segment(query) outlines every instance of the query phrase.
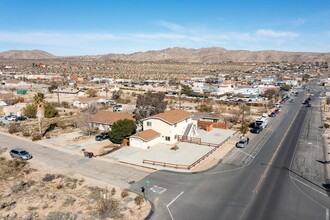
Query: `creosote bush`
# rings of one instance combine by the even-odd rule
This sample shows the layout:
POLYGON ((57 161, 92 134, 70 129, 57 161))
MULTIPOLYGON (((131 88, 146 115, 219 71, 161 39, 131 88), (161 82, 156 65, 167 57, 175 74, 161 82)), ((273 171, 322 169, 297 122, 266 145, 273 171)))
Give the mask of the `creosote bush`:
POLYGON ((139 206, 143 203, 144 199, 141 195, 137 195, 134 199, 136 205, 140 205, 139 206))
POLYGON ((128 196, 129 195, 128 191, 124 190, 123 190, 121 194, 121 197, 124 198, 128 196))
POLYGON ((8 132, 11 134, 16 133, 20 131, 20 125, 17 123, 13 123, 9 125, 8 132))
POLYGON ((32 136, 32 141, 41 140, 42 138, 42 136, 38 133, 33 133, 32 136))

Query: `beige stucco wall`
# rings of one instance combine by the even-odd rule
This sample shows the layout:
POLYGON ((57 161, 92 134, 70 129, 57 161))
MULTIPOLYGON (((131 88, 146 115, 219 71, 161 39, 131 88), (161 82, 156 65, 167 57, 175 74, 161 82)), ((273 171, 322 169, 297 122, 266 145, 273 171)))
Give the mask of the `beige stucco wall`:
POLYGON ((177 135, 183 135, 187 127, 190 123, 194 123, 197 127, 197 121, 195 121, 190 118, 188 119, 180 122, 175 125, 171 125, 159 119, 148 119, 144 121, 143 122, 143 130, 152 129, 160 133, 161 135, 160 142, 169 144, 173 144, 177 142, 177 135), (166 141, 165 136, 170 137, 170 141, 166 141), (147 126, 147 122, 151 122, 151 126, 147 126))
POLYGON ((129 137, 129 142, 131 147, 136 147, 144 149, 147 149, 160 142, 161 137, 158 137, 149 141, 146 142, 138 138, 132 137, 130 139, 129 137), (140 146, 139 142, 142 142, 142 145, 140 146))

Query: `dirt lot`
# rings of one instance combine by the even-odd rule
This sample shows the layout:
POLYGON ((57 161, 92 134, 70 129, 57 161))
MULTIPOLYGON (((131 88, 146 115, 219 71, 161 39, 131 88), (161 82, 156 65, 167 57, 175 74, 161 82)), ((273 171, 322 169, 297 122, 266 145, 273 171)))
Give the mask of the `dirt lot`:
POLYGON ((19 160, 6 158, 0 154, 0 219, 22 219, 26 220, 39 219, 55 220, 60 219, 66 219, 70 220, 77 219, 128 219, 132 220, 145 218, 148 214, 151 206, 140 196, 130 192, 89 180, 76 176, 67 176, 54 170, 38 170, 34 168, 27 162, 19 160))

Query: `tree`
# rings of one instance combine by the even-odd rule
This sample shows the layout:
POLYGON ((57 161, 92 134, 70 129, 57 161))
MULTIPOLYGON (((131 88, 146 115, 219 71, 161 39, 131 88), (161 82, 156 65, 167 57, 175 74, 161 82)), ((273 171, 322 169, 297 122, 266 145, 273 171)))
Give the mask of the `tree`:
POLYGON ((249 124, 246 121, 245 117, 246 113, 250 114, 250 106, 247 106, 247 105, 243 103, 240 107, 242 116, 240 131, 243 135, 244 137, 247 132, 249 128, 249 124))
POLYGON ((192 94, 193 92, 192 88, 188 85, 186 85, 182 84, 181 87, 181 94, 184 94, 188 96, 192 94))
POLYGON ((114 91, 112 94, 112 98, 110 99, 114 100, 117 100, 121 98, 122 92, 123 91, 117 90, 119 91, 114 91))
POLYGON ((96 97, 97 95, 97 91, 94 89, 88 89, 86 92, 86 94, 90 97, 96 97))
POLYGON ((91 120, 91 115, 88 111, 86 112, 80 112, 75 119, 75 123, 76 127, 80 129, 81 130, 83 134, 91 136, 90 135, 93 133, 94 129, 91 124, 90 122, 91 120))
POLYGON ((291 88, 291 86, 286 84, 282 84, 284 85, 281 85, 280 89, 285 91, 289 91, 291 88))
POLYGON ((122 143, 123 139, 135 133, 136 131, 136 125, 135 121, 128 119, 122 119, 124 120, 119 120, 112 125, 110 133, 110 139, 113 143, 120 144, 122 143))
MULTIPOLYGON (((51 118, 56 117, 59 115, 57 110, 53 104, 46 102, 45 101, 44 108, 44 117, 47 118, 51 118)), ((28 116, 26 117, 32 118, 37 116, 37 110, 38 108, 36 104, 32 103, 32 104, 26 106, 22 111, 23 115, 28 116)))
POLYGON ((36 117, 37 113, 37 108, 35 104, 29 104, 31 105, 27 105, 25 108, 24 107, 22 111, 23 115, 24 115, 30 118, 36 117))
POLYGON ((48 87, 48 91, 51 93, 53 93, 54 90, 58 88, 58 86, 54 83, 53 83, 48 87))
POLYGON ((268 98, 270 101, 277 93, 275 89, 269 89, 265 91, 264 96, 268 98))
POLYGON ((147 93, 142 95, 138 95, 137 100, 136 108, 135 111, 136 119, 139 120, 161 113, 165 111, 167 105, 167 101, 164 101, 165 97, 165 93, 160 92, 156 93, 153 93, 149 92, 147 93))

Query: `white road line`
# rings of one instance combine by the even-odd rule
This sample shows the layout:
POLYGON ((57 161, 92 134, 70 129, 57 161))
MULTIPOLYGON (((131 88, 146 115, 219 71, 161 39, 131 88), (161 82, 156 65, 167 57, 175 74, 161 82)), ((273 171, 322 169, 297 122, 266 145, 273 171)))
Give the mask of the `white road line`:
POLYGON ((329 220, 329 209, 326 209, 326 220, 329 220))
POLYGON ((237 149, 238 151, 244 154, 253 158, 256 158, 250 154, 247 153, 239 149, 237 149))
POLYGON ((316 189, 301 181, 291 176, 290 175, 291 179, 292 179, 296 181, 309 188, 319 193, 324 196, 328 197, 328 195, 316 189))
POLYGON ((174 198, 170 203, 166 205, 166 207, 170 215, 172 220, 174 220, 173 216, 169 208, 170 205, 184 193, 184 191, 182 191, 179 195, 174 198))

